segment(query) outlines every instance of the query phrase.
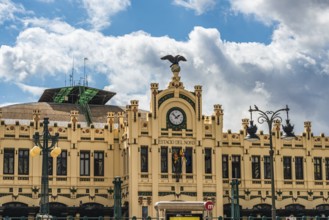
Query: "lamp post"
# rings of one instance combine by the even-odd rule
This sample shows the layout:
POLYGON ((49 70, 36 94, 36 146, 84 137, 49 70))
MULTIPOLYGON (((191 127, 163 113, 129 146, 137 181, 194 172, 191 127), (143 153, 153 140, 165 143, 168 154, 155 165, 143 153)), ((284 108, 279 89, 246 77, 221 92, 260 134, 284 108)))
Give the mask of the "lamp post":
POLYGON ((41 138, 39 132, 35 132, 33 136, 35 146, 30 150, 30 155, 33 157, 42 153, 42 165, 41 188, 41 194, 40 209, 38 215, 42 218, 49 218, 49 181, 48 172, 49 152, 52 157, 57 157, 61 152, 61 150, 58 146, 54 147, 58 141, 59 134, 57 133, 53 136, 50 135, 48 128, 49 118, 44 118, 43 127, 43 133, 41 138))
POLYGON ((268 126, 270 146, 269 154, 270 154, 271 181, 271 204, 272 202, 271 214, 272 220, 276 220, 275 194, 274 161, 274 153, 272 137, 272 126, 274 121, 277 120, 282 123, 282 119, 279 112, 286 112, 287 114, 286 125, 281 125, 285 133, 282 138, 287 140, 291 140, 296 137, 293 132, 294 126, 291 125, 288 114, 289 110, 287 104, 286 107, 275 111, 261 111, 255 104, 254 108, 249 108, 250 116, 250 124, 247 128, 247 132, 248 134, 244 140, 255 141, 260 140, 256 133, 257 131, 257 126, 253 124, 252 116, 252 112, 258 112, 259 114, 257 121, 261 124, 266 123, 268 126))
POLYGON ((112 183, 114 184, 114 219, 116 220, 120 220, 122 215, 122 210, 121 205, 122 201, 121 190, 121 186, 122 182, 121 177, 117 176, 116 176, 113 181, 112 183))

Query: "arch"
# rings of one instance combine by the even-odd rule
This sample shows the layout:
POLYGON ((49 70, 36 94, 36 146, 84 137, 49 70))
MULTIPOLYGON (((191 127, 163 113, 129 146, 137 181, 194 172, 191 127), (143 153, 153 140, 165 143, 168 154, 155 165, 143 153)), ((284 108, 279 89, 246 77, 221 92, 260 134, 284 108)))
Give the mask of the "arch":
POLYGON ((20 202, 10 202, 2 204, 2 206, 7 207, 17 208, 20 207, 28 207, 28 205, 24 203, 20 202))
POLYGON ((65 208, 68 206, 66 204, 58 202, 50 202, 49 205, 50 208, 65 208))
POLYGON ((81 217, 86 216, 91 217, 104 216, 105 212, 104 207, 102 204, 93 202, 94 203, 87 202, 89 203, 85 203, 81 204, 78 211, 81 217))
POLYGON ((323 211, 329 211, 329 204, 321 204, 316 206, 316 210, 323 211))
MULTIPOLYGON (((178 98, 187 102, 194 110, 195 111, 196 106, 196 102, 195 97, 191 92, 184 90, 180 90, 178 94, 178 98)), ((175 93, 174 91, 169 89, 168 91, 163 92, 159 93, 158 104, 157 108, 161 108, 159 107, 165 102, 170 99, 175 98, 175 93)))
POLYGON ((49 208, 50 214, 56 216, 60 217, 64 217, 68 215, 68 206, 65 204, 58 202, 50 202, 49 204, 49 208))
POLYGON ((103 204, 97 203, 93 202, 95 203, 89 203, 91 202, 87 203, 81 204, 81 208, 82 207, 86 209, 102 208, 105 206, 103 204))
POLYGON ((258 204, 253 206, 253 210, 271 210, 271 205, 264 203, 260 203, 262 204, 258 204))
POLYGON ((298 211, 305 210, 305 206, 304 206, 300 204, 292 204, 285 206, 286 211, 287 210, 294 211, 298 211))
POLYGON ((170 109, 175 108, 173 107, 180 108, 185 114, 185 119, 189 118, 191 120, 186 120, 186 129, 195 129, 195 119, 194 121, 195 116, 195 112, 191 105, 186 101, 186 100, 175 97, 170 100, 171 101, 167 100, 159 107, 158 111, 159 121, 159 129, 163 128, 167 128, 167 114, 170 109))
POLYGON ((18 197, 15 202, 13 202, 13 198, 12 195, 7 195, 2 197, 1 198, 1 203, 4 204, 9 203, 7 204, 14 203, 19 203, 28 204, 28 206, 33 206, 31 205, 37 206, 39 204, 39 200, 38 199, 34 199, 26 196, 21 195, 19 196, 18 197))
POLYGON ((286 198, 280 201, 280 203, 277 203, 277 207, 275 208, 280 209, 285 209, 286 206, 294 204, 298 204, 305 207, 305 209, 308 209, 314 206, 312 205, 314 204, 310 205, 309 200, 301 197, 299 197, 297 201, 294 201, 290 198, 286 198))
POLYGON ((97 203, 95 202, 90 202, 90 197, 88 196, 82 196, 84 197, 79 197, 79 199, 76 199, 74 203, 69 203, 69 206, 82 206, 84 204, 95 204, 93 203, 99 204, 103 204, 103 206, 109 207, 114 205, 114 200, 110 200, 100 196, 96 196, 94 201, 97 201, 97 203))
POLYGON ((3 214, 1 215, 6 216, 13 217, 28 216, 29 211, 28 209, 28 205, 24 203, 20 202, 7 202, 9 203, 4 203, 2 206, 4 207, 3 214))

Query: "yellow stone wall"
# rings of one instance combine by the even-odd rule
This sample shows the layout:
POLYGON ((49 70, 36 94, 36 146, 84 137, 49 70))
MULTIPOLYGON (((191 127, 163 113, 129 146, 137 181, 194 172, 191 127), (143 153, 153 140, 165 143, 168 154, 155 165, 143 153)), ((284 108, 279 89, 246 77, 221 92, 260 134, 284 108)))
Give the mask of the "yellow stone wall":
MULTIPOLYGON (((243 209, 250 209, 259 204, 271 204, 270 179, 253 180, 251 170, 251 156, 258 155, 262 158, 269 155, 269 135, 260 131, 260 142, 252 143, 244 140, 249 119, 242 119, 241 130, 236 133, 223 131, 223 110, 220 104, 214 104, 212 115, 206 116, 202 115, 202 87, 198 85, 194 87, 194 92, 185 90, 178 73, 174 71, 172 79, 165 90, 159 90, 157 83, 152 83, 150 89, 150 111, 146 112, 139 109, 138 100, 132 100, 124 112, 116 114, 108 111, 106 125, 102 127, 81 127, 77 118, 78 112, 72 110, 68 126, 50 125, 50 132, 54 135, 57 131, 60 137, 58 145, 61 149, 68 151, 68 176, 56 176, 56 158, 53 164, 54 175, 50 177, 50 202, 59 202, 69 206, 78 206, 82 203, 96 202, 109 207, 113 206, 113 196, 109 191, 113 186, 112 181, 115 176, 121 176, 123 181, 122 188, 123 203, 128 202, 130 216, 142 216, 142 206, 148 206, 150 216, 156 217, 154 204, 159 201, 181 200, 192 201, 213 201, 215 205, 213 212, 213 216, 223 215, 223 204, 230 204, 231 160, 232 155, 241 155, 240 204, 243 209), (80 150, 104 151, 105 159, 105 177, 79 177, 79 154, 80 150), (193 172, 190 176, 183 172, 181 180, 177 182, 171 171, 171 151, 172 147, 193 147, 193 172), (184 111, 186 116, 186 128, 181 130, 168 129, 168 111, 177 106, 184 111), (163 175, 160 171, 160 149, 163 145, 168 147, 168 175, 163 175), (204 148, 212 148, 212 174, 205 174, 204 159, 204 148), (149 165, 147 173, 141 173, 141 166, 140 150, 142 146, 148 146, 148 159, 149 165), (222 179, 222 154, 229 155, 229 178, 222 179)), ((299 204, 308 209, 313 209, 322 204, 328 204, 328 190, 329 180, 326 180, 324 161, 322 164, 323 180, 314 181, 314 157, 320 157, 324 159, 329 156, 329 138, 323 135, 313 136, 310 122, 304 122, 305 131, 290 143, 281 139, 280 122, 274 124, 273 135, 273 144, 275 151, 275 183, 277 194, 277 210, 291 204, 299 204), (304 180, 295 180, 294 175, 294 160, 295 156, 302 156, 304 160, 304 180), (282 158, 286 155, 292 157, 293 180, 284 180, 282 158)), ((30 158, 30 170, 28 176, 19 176, 17 169, 18 157, 15 153, 15 175, 3 175, 3 153, 5 148, 28 149, 33 147, 33 134, 37 131, 41 133, 43 129, 40 114, 36 109, 29 125, 23 125, 19 120, 14 124, 5 123, 5 119, 1 119, 0 130, 0 205, 11 202, 22 202, 34 207, 39 205, 38 193, 40 193, 41 157, 30 158), (36 193, 34 189, 40 189, 36 193)), ((261 172, 263 178, 264 168, 261 160, 261 172)), ((93 164, 91 160, 91 175, 93 168, 93 164)))

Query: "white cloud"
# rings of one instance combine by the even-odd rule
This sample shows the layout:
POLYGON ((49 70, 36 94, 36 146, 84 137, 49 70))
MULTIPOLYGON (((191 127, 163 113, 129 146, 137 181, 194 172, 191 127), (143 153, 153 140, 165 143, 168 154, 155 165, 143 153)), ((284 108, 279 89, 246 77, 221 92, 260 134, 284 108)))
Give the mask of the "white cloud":
POLYGON ((130 0, 82 0, 83 4, 87 11, 89 18, 88 22, 92 25, 94 30, 100 30, 110 25, 111 23, 111 17, 119 12, 124 10, 128 7, 130 6, 131 2, 130 0))
POLYGON ((22 19, 22 21, 24 25, 25 28, 35 27, 44 29, 45 30, 48 32, 52 32, 60 34, 63 34, 71 32, 76 29, 74 28, 65 22, 64 22, 57 18, 56 19, 38 18, 24 18, 26 19, 22 19))
POLYGON ((42 87, 31 86, 21 83, 16 83, 16 84, 22 91, 30 93, 35 96, 41 96, 43 92, 46 88, 42 87))
POLYGON ((303 48, 305 51, 318 49, 316 50, 328 49, 329 47, 328 43, 329 39, 328 25, 329 21, 329 1, 321 0, 294 0, 286 1, 264 0, 230 0, 233 10, 244 14, 253 16, 266 24, 279 24, 277 29, 275 30, 273 42, 284 42, 289 39, 293 38, 298 47, 303 48))
POLYGON ((23 6, 19 4, 14 4, 12 1, 8 0, 0 0, 0 25, 3 24, 4 21, 9 20, 14 20, 15 18, 15 14, 18 13, 22 13, 25 11, 23 6))
MULTIPOLYGON (((45 19, 25 19, 26 29, 17 37, 15 45, 11 46, 1 45, 0 50, 0 79, 18 83, 24 91, 35 91, 26 86, 37 77, 39 86, 42 82, 71 72, 73 58, 75 59, 76 79, 80 78, 83 65, 83 58, 88 56, 88 75, 91 86, 100 85, 104 88, 116 92, 116 96, 111 100, 111 104, 126 105, 133 99, 138 99, 142 109, 149 109, 150 83, 159 81, 159 89, 165 89, 172 77, 168 62, 159 59, 163 56, 169 54, 175 55, 179 54, 185 56, 188 62, 181 62, 181 79, 186 89, 193 91, 195 85, 203 85, 203 113, 207 115, 213 113, 213 104, 222 104, 224 111, 224 129, 231 129, 237 132, 241 127, 241 119, 249 116, 248 110, 249 106, 255 104, 260 108, 267 110, 279 109, 288 104, 291 109, 291 121, 295 125, 297 134, 302 132, 304 121, 309 120, 313 121, 313 127, 317 133, 329 130, 328 123, 329 117, 324 106, 329 106, 327 98, 329 78, 329 51, 328 47, 329 41, 327 30, 322 23, 326 20, 325 9, 320 9, 317 5, 313 8, 318 12, 316 22, 308 17, 301 26, 308 27, 312 25, 319 35, 318 39, 310 29, 294 27, 294 19, 289 19, 279 11, 279 7, 272 1, 272 5, 260 0, 254 2, 258 4, 259 12, 242 4, 239 9, 234 4, 235 10, 256 15, 265 20, 278 22, 270 44, 225 42, 221 40, 220 30, 196 27, 190 32, 189 37, 186 41, 177 41, 168 37, 154 37, 147 33, 140 31, 117 37, 105 36, 98 32, 92 32, 74 28, 59 20, 49 21, 45 19)), ((309 13, 314 13, 308 9, 304 9, 309 13)))
POLYGON ((211 9, 215 6, 216 3, 215 0, 174 0, 173 3, 180 6, 193 10, 194 10, 197 15, 200 15, 211 9))

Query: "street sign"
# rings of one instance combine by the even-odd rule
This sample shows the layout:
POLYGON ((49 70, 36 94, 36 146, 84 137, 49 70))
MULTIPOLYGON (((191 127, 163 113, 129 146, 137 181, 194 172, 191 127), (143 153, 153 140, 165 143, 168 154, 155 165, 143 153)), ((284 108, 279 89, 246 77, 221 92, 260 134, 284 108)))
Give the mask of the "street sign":
POLYGON ((205 209, 209 211, 211 211, 213 209, 214 205, 215 204, 211 201, 207 201, 204 206, 205 206, 205 209))

